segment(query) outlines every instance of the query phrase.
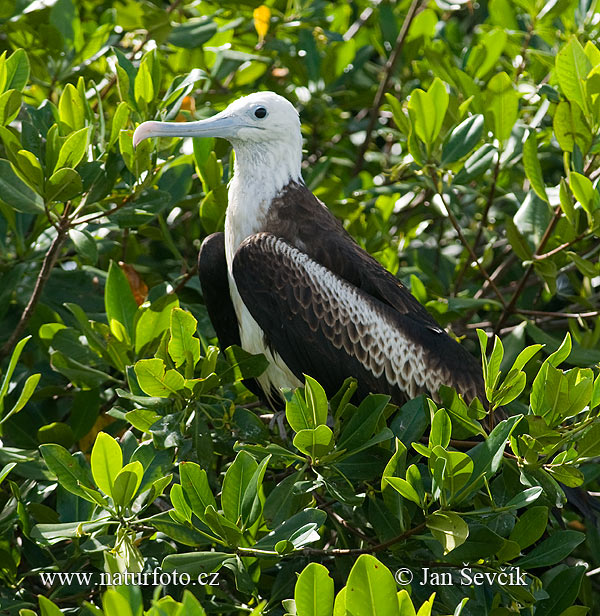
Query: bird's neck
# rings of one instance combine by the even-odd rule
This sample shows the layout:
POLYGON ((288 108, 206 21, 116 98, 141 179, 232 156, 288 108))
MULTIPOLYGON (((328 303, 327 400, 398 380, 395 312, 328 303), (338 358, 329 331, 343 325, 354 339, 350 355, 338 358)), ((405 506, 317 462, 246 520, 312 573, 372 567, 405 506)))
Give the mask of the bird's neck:
POLYGON ((301 169, 301 140, 295 147, 277 142, 268 145, 239 143, 234 144, 235 154, 234 174, 229 186, 228 195, 228 205, 225 223, 226 258, 230 271, 235 252, 243 240, 249 236, 264 230, 270 206, 274 198, 292 181, 302 182, 301 169))

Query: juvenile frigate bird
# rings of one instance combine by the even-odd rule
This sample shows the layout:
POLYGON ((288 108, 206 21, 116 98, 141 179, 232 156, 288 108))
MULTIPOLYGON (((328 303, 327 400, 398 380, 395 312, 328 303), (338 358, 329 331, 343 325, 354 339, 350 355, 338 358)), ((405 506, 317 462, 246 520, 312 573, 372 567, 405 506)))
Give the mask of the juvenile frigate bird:
POLYGON ((321 201, 305 185, 301 175, 302 139, 299 115, 291 103, 273 92, 259 92, 239 99, 209 119, 185 123, 143 122, 133 135, 134 146, 148 137, 218 137, 228 139, 235 152, 234 174, 229 186, 225 231, 206 237, 199 254, 199 274, 209 315, 223 347, 236 343, 252 354, 264 353, 270 365, 258 380, 266 396, 280 395, 280 388, 301 386, 304 373, 316 378, 331 396, 349 375, 358 378, 358 396, 374 392, 389 394, 394 402, 399 404, 424 392, 436 397, 441 384, 453 387, 469 401, 476 397, 485 402, 481 366, 463 347, 446 334, 406 287, 366 252, 360 248, 321 201))

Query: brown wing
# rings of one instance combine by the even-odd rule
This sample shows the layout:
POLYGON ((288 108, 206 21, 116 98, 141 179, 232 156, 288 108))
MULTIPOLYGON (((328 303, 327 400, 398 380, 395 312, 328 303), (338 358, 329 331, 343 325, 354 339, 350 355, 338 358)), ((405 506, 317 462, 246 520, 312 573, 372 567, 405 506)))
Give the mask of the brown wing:
POLYGON ((348 281, 284 240, 269 233, 259 233, 248 238, 241 244, 234 259, 233 274, 240 295, 253 317, 264 332, 268 342, 299 379, 304 372, 318 379, 329 394, 334 393, 349 375, 358 378, 360 396, 372 392, 390 394, 397 404, 428 391, 434 396, 441 384, 453 386, 469 400, 482 391, 481 369, 473 357, 442 331, 430 325, 432 319, 397 310, 348 281))
POLYGON ((274 201, 269 213, 265 230, 284 239, 353 285, 392 308, 399 313, 409 315, 415 320, 437 332, 443 332, 435 320, 402 283, 386 270, 370 255, 359 246, 343 228, 341 224, 305 185, 291 181, 274 201))

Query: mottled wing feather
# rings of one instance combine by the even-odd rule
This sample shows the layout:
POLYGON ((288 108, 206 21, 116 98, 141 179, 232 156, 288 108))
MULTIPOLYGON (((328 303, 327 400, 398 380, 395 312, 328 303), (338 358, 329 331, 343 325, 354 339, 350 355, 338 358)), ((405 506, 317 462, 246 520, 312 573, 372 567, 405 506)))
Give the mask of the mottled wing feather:
POLYGON ((273 201, 264 230, 284 239, 304 252, 331 271, 385 304, 436 332, 442 331, 434 319, 402 283, 386 270, 370 255, 359 246, 345 230, 341 224, 326 207, 304 184, 297 182, 290 182, 273 201))
POLYGON ((435 394, 441 384, 453 386, 469 400, 482 391, 481 370, 477 363, 463 348, 442 332, 411 316, 395 310, 330 270, 284 240, 269 233, 259 233, 248 238, 240 245, 233 262, 233 274, 240 296, 265 334, 267 344, 271 345, 299 378, 306 373, 318 379, 329 393, 334 393, 348 375, 357 377, 361 397, 371 391, 390 394, 395 402, 400 403, 423 392, 435 394))

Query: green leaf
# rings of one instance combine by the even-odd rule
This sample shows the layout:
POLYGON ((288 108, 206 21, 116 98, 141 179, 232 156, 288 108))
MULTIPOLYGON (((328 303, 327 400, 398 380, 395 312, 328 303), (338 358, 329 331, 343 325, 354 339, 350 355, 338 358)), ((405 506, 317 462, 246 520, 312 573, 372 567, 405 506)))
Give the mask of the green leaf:
MULTIPOLYGON (((14 405, 6 415, 0 419, 0 424, 7 420, 10 417, 23 409, 33 394, 41 377, 39 372, 28 377, 18 398, 14 405)), ((1 417, 3 402, 0 396, 0 415, 1 417)))
POLYGON ((156 358, 151 359, 139 360, 134 366, 134 370, 137 377, 140 388, 149 396, 166 398, 173 395, 177 395, 185 386, 185 379, 177 370, 171 369, 165 371, 165 365, 162 359, 156 358))
POLYGON ((493 76, 490 80, 487 87, 487 97, 486 108, 487 112, 493 121, 492 124, 495 137, 502 142, 505 142, 510 136, 518 115, 518 95, 514 88, 513 82, 505 72, 500 72, 493 76))
POLYGON ((63 612, 51 601, 41 594, 37 596, 40 608, 41 616, 63 616, 63 612))
POLYGON ((75 246, 77 253, 87 262, 93 265, 97 262, 98 256, 98 252, 95 240, 88 231, 75 229, 69 229, 69 236, 75 246))
POLYGON ((348 577, 346 589, 346 609, 348 614, 354 614, 364 616, 400 616, 395 579, 389 569, 372 555, 363 554, 358 557, 352 568, 348 577))
POLYGON ((577 104, 561 101, 558 105, 555 111, 553 121, 553 127, 556 138, 562 150, 570 152, 574 152, 574 147, 576 144, 583 153, 587 153, 591 144, 591 134, 581 110, 577 104))
POLYGON ((319 425, 317 428, 300 430, 294 438, 293 443, 298 450, 315 460, 325 455, 330 452, 333 446, 333 432, 327 425, 319 425))
POLYGON ((183 462, 179 467, 181 482, 185 497, 194 513, 200 520, 204 521, 206 507, 211 506, 215 509, 217 508, 215 499, 210 488, 205 470, 200 468, 200 466, 192 462, 183 462))
POLYGON ((546 191, 538 155, 537 141, 535 133, 532 131, 526 140, 523 145, 523 161, 526 174, 530 182, 532 187, 538 196, 548 203, 548 197, 546 191))
POLYGON ((118 141, 120 132, 126 125, 129 119, 130 109, 126 102, 122 101, 117 107, 112 120, 110 136, 108 141, 107 150, 110 150, 114 144, 118 141))
POLYGON ((84 104, 76 87, 71 84, 67 84, 63 91, 60 98, 58 107, 59 111, 59 118, 66 128, 66 132, 72 132, 80 130, 85 127, 85 115, 84 104))
POLYGON ((244 495, 253 476, 259 465, 249 453, 241 450, 225 474, 221 498, 221 503, 224 514, 226 518, 236 524, 241 519, 242 513, 242 506, 244 495))
POLYGON ((548 594, 547 598, 541 600, 536 603, 536 613, 544 614, 544 616, 584 616, 585 612, 581 610, 573 612, 573 610, 581 606, 577 606, 573 605, 580 591, 580 589, 586 570, 586 566, 570 566, 564 568, 552 578, 548 584, 544 584, 544 591, 548 594))
POLYGON ((169 354, 175 363, 176 367, 180 367, 185 363, 187 363, 190 373, 187 378, 191 378, 194 368, 200 357, 200 343, 199 339, 194 337, 197 327, 197 320, 189 313, 177 307, 172 309, 170 317, 170 325, 171 337, 168 344, 168 348, 169 354))
POLYGON ((75 168, 81 161, 86 153, 88 147, 90 130, 85 127, 69 135, 61 147, 56 164, 54 168, 55 171, 61 168, 75 168))
POLYGON ((509 539, 518 543, 522 551, 537 541, 545 533, 548 519, 548 508, 544 506, 536 506, 528 509, 521 514, 518 519, 510 534, 509 539))
POLYGON ((592 67, 581 45, 574 35, 569 41, 559 52, 556 57, 555 65, 555 69, 559 83, 564 94, 569 101, 577 103, 584 113, 588 114, 588 104, 585 89, 585 80, 592 67))
POLYGON ((147 60, 143 60, 141 63, 134 82, 134 94, 136 102, 143 110, 147 104, 152 102, 154 98, 154 89, 151 75, 147 60))
POLYGON ((254 356, 235 344, 225 349, 225 354, 231 366, 231 367, 220 374, 221 383, 228 383, 245 379, 256 378, 262 374, 269 364, 268 360, 261 354, 254 356))
POLYGON ((93 447, 91 455, 91 468, 93 477, 96 484, 103 492, 109 496, 113 496, 113 487, 116 478, 123 466, 123 457, 121 449, 116 440, 109 435, 103 432, 99 432, 93 447))
POLYGON ((422 499, 412 485, 406 480, 399 477, 386 477, 385 482, 405 498, 421 506, 422 502, 422 499))
POLYGON ((595 209, 594 205, 598 199, 598 195, 591 181, 585 176, 579 173, 572 171, 569 176, 569 183, 574 195, 577 200, 586 211, 590 213, 595 209))
POLYGON ((533 502, 539 498, 543 492, 543 489, 539 486, 534 486, 526 489, 514 496, 506 505, 506 507, 511 507, 516 509, 524 507, 529 504, 533 502))
POLYGON ((22 339, 16 344, 11 356, 8 366, 0 387, 0 416, 2 415, 4 407, 4 399, 9 390, 10 382, 18 361, 25 346, 31 338, 31 334, 22 339))
POLYGON ((21 91, 25 88, 29 79, 30 66, 27 54, 23 49, 16 49, 6 61, 6 79, 5 90, 15 89, 21 91))
POLYGON ((567 183, 565 178, 561 178, 560 183, 559 195, 561 208, 567 220, 570 224, 574 226, 576 222, 576 215, 574 206, 573 201, 569 192, 567 183))
POLYGON ((130 287, 128 280, 123 271, 115 262, 111 261, 108 272, 105 289, 105 306, 108 322, 112 332, 119 340, 128 342, 134 340, 134 318, 137 311, 137 305, 130 287), (124 330, 127 336, 127 340, 123 340, 122 331, 124 330), (121 324, 122 328, 118 328, 117 324, 121 324))
POLYGON ((450 442, 452 427, 450 419, 447 413, 444 409, 439 409, 435 414, 432 420, 429 441, 429 447, 432 448, 439 445, 443 448, 446 448, 450 442))
POLYGON ((0 470, 0 485, 3 481, 14 468, 17 464, 16 462, 12 462, 7 464, 1 469, 0 470))
POLYGON ((80 176, 74 169, 68 168, 62 168, 52 174, 46 183, 45 193, 45 197, 48 202, 55 201, 60 201, 64 202, 77 196, 82 193, 83 189, 82 180, 80 176))
POLYGON ((57 444, 50 443, 41 445, 39 449, 46 464, 51 472, 55 474, 61 486, 70 492, 94 503, 94 499, 87 495, 80 487, 83 486, 93 489, 92 479, 88 469, 81 466, 77 457, 72 456, 65 448, 57 444))
POLYGON ((470 480, 460 491, 457 495, 462 501, 467 496, 480 487, 484 482, 484 478, 488 477, 497 471, 501 463, 506 443, 510 435, 515 428, 518 422, 522 419, 523 415, 516 415, 501 422, 497 425, 484 442, 480 443, 470 451, 468 455, 472 458, 474 465, 472 474, 470 480))
POLYGON ((272 456, 268 455, 259 464, 245 489, 242 500, 241 511, 241 515, 244 526, 247 528, 253 525, 259 518, 262 512, 262 502, 264 498, 262 494, 262 485, 267 466, 272 456))
POLYGON ((13 169, 26 184, 35 189, 37 193, 42 194, 44 185, 44 173, 40 161, 33 153, 26 150, 19 150, 13 160, 13 169))
MULTIPOLYGON (((600 456, 600 424, 595 423, 584 434, 583 436, 576 441, 575 446, 579 456, 580 460, 600 456)), ((596 383, 600 383, 600 377, 596 377, 596 383)))
POLYGON ((373 434, 382 414, 389 403, 390 397, 382 394, 369 394, 361 403, 357 409, 345 424, 340 436, 338 443, 338 449, 346 449, 351 452, 370 439, 373 434))
POLYGON ((112 494, 115 504, 125 507, 131 503, 140 486, 144 472, 142 464, 138 461, 133 461, 123 467, 118 473, 114 481, 112 489, 112 494))
POLYGON ((326 394, 324 389, 316 380, 305 374, 305 392, 306 406, 309 412, 307 428, 315 428, 326 423, 328 411, 328 403, 326 394))
POLYGON ((449 97, 445 86, 439 78, 435 78, 427 92, 419 89, 413 90, 408 104, 408 108, 411 113, 415 130, 419 138, 429 147, 434 143, 438 136, 448 107, 449 97))
POLYGON ((492 167, 497 160, 498 152, 492 144, 485 144, 478 149, 465 161, 464 166, 456 175, 454 179, 454 184, 465 184, 476 178, 492 167))
POLYGON ((215 138, 193 138, 193 150, 195 163, 198 169, 202 169, 205 165, 211 152, 213 151, 215 144, 215 138))
POLYGON ((309 563, 300 574, 296 582, 294 594, 295 603, 298 616, 331 616, 333 612, 334 594, 334 583, 326 567, 317 563, 309 563))
POLYGON ((163 559, 161 567, 165 571, 171 571, 175 570, 181 573, 185 572, 191 575, 196 576, 201 573, 211 572, 219 570, 224 561, 232 557, 231 553, 213 551, 201 552, 197 552, 174 554, 170 554, 163 559))
POLYGON ((469 534, 469 527, 459 515, 453 512, 447 511, 437 511, 430 515, 426 519, 426 526, 431 530, 432 534, 441 544, 444 550, 444 554, 447 554, 465 542, 469 534))
POLYGON ((4 159, 0 159, 0 200, 20 212, 32 214, 38 214, 44 211, 44 203, 41 197, 28 186, 15 174, 9 161, 4 159))
POLYGON ((515 565, 527 569, 551 566, 561 561, 565 558, 581 543, 585 540, 585 534, 577 531, 569 530, 565 530, 556 532, 537 546, 524 557, 515 562, 515 565))
POLYGON ((12 88, 0 96, 0 126, 4 126, 11 123, 15 119, 19 112, 21 105, 21 96, 20 92, 12 88))
POLYGON ((165 295, 154 301, 149 307, 143 308, 140 317, 136 320, 135 339, 135 352, 139 353, 145 345, 156 340, 170 327, 172 310, 179 307, 179 301, 175 293, 165 295))
POLYGON ((484 121, 483 115, 478 114, 468 118, 452 130, 442 150, 442 165, 453 163, 465 156, 477 145, 483 133, 484 121))
POLYGON ((191 49, 200 47, 217 33, 217 24, 210 19, 196 19, 192 18, 181 24, 175 24, 168 37, 168 42, 176 47, 191 49))

